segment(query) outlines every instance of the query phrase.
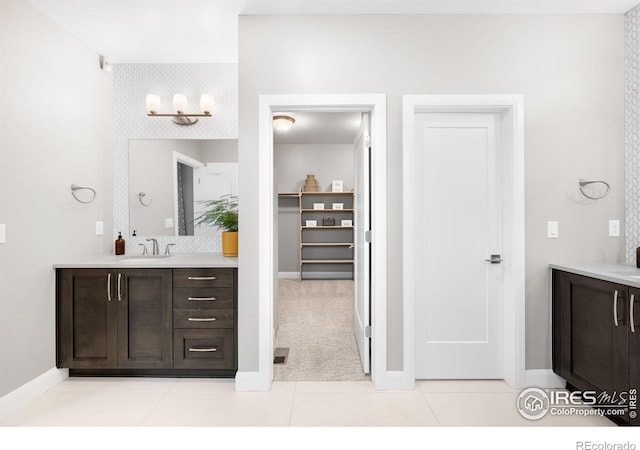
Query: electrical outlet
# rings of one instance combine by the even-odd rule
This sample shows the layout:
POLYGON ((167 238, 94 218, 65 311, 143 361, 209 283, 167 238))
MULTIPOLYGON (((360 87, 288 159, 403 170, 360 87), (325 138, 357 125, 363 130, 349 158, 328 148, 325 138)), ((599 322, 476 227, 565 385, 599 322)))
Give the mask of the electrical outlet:
POLYGON ((174 227, 174 223, 173 218, 165 218, 165 228, 172 228, 174 227))
POLYGON ((102 221, 96 221, 96 235, 103 235, 104 233, 104 222, 102 221))
POLYGON ((609 220, 609 237, 620 237, 620 220, 609 220))
POLYGON ((547 224, 547 237, 553 239, 558 238, 558 222, 556 221, 548 221, 547 224))
POLYGON ((0 224, 0 244, 2 244, 6 243, 6 224, 0 224))

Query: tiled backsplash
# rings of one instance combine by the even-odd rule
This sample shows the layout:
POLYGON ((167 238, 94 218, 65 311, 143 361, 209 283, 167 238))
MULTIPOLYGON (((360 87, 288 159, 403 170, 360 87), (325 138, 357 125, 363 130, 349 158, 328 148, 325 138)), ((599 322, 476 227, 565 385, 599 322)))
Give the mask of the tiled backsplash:
MULTIPOLYGON (((220 237, 166 236, 129 237, 128 148, 128 140, 133 139, 238 139, 238 64, 224 64, 119 64, 114 66, 113 153, 113 209, 114 231, 122 231, 127 241, 127 253, 135 254, 142 250, 137 243, 147 243, 143 238, 152 237, 157 239, 162 253, 167 243, 176 243, 171 252, 178 253, 219 252, 221 248, 220 237), (146 115, 145 103, 146 95, 151 93, 159 95, 162 101, 162 112, 172 112, 172 96, 177 93, 185 95, 189 101, 189 112, 199 112, 199 96, 206 93, 213 95, 215 103, 213 118, 202 118, 193 126, 181 126, 173 123, 169 117, 153 118, 146 115)), ((150 161, 150 171, 154 167, 150 161)))

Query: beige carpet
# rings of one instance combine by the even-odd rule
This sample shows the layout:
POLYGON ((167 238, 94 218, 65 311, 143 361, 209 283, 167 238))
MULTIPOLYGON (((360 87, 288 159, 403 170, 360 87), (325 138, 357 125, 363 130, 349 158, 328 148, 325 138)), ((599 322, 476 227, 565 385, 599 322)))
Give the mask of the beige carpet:
POLYGON ((281 279, 279 283, 278 309, 279 315, 279 327, 276 339, 276 348, 282 347, 289 348, 288 358, 285 364, 274 364, 274 379, 282 381, 353 381, 368 380, 369 376, 364 374, 354 336, 353 327, 354 281, 348 280, 309 280, 299 281, 281 279))

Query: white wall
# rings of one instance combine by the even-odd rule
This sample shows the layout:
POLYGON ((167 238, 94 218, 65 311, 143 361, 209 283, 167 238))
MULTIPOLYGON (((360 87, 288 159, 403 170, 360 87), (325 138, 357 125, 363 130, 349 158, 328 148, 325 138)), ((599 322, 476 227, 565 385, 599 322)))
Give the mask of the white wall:
POLYGON ((98 55, 26 2, 0 2, 0 175, 0 223, 7 224, 7 243, 0 245, 0 397, 49 370, 55 366, 55 283, 53 263, 75 256, 105 253, 113 247, 111 223, 111 122, 112 76, 99 68, 98 55), (73 183, 94 188, 98 192, 95 201, 87 205, 80 204, 71 197, 69 186, 73 183), (96 220, 104 220, 105 236, 95 236, 96 220))
POLYGON ((387 133, 389 218, 388 223, 388 370, 402 370, 402 251, 395 237, 400 235, 402 206, 401 101, 402 94, 523 94, 525 99, 526 227, 526 368, 550 368, 550 313, 548 263, 568 261, 619 261, 623 259, 623 238, 607 238, 607 219, 623 218, 624 140, 624 15, 506 16, 240 16, 239 40, 240 134, 240 195, 243 207, 240 220, 239 314, 239 362, 241 371, 257 370, 258 357, 257 314, 258 180, 257 107, 259 94, 385 93, 388 101, 387 133), (608 180, 613 187, 608 197, 596 202, 581 201, 576 190, 579 178, 592 178, 608 180), (546 220, 559 220, 560 238, 552 241, 546 238, 546 220))

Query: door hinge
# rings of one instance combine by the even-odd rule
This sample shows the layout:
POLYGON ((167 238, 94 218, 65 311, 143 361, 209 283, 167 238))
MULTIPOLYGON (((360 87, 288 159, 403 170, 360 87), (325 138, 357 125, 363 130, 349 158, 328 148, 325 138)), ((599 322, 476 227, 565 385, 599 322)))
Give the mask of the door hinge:
POLYGON ((366 338, 371 338, 372 336, 372 330, 370 325, 366 325, 364 328, 364 333, 366 338))
POLYGON ((372 241, 372 231, 370 230, 366 231, 365 232, 364 239, 366 243, 371 243, 372 241))
POLYGON ((364 141, 365 147, 370 147, 371 143, 371 139, 369 134, 367 132, 364 137, 364 141))

